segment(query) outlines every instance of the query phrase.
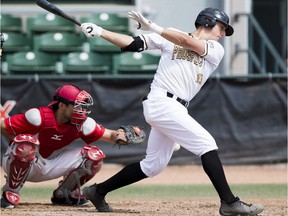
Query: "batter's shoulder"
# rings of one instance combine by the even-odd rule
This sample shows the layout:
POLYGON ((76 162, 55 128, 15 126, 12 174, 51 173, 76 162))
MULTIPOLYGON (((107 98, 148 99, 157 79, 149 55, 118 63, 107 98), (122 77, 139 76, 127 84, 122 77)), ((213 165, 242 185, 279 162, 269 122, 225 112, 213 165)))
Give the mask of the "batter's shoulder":
POLYGON ((224 55, 224 48, 221 43, 217 42, 219 41, 211 40, 210 40, 206 41, 206 42, 208 46, 208 49, 210 49, 220 53, 224 55))
POLYGON ((213 48, 222 49, 224 50, 224 49, 221 43, 215 40, 208 40, 206 41, 208 45, 209 46, 213 48))

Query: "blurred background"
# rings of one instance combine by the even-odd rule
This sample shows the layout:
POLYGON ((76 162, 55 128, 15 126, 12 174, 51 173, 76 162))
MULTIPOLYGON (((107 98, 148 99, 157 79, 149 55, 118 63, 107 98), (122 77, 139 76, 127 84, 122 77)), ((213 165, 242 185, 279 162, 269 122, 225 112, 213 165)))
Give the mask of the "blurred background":
MULTIPOLYGON (((107 29, 131 35, 138 35, 143 33, 135 28, 135 23, 127 18, 127 11, 138 10, 147 18, 164 27, 173 27, 186 32, 193 32, 195 19, 201 10, 207 7, 216 7, 226 12, 235 31, 234 36, 225 38, 221 42, 225 49, 225 55, 220 65, 195 98, 190 102, 189 113, 213 135, 219 147, 219 153, 224 164, 266 164, 287 162, 287 0, 183 0, 179 1, 165 0, 154 1, 150 0, 50 0, 58 7, 81 22, 93 22, 107 29)), ((142 98, 148 93, 150 84, 157 67, 160 52, 121 53, 119 49, 101 38, 87 39, 78 26, 43 10, 30 0, 1 0, 1 118, 19 113, 33 107, 46 106, 52 98, 54 91, 58 86, 68 83, 75 84, 91 93, 95 103, 92 116, 96 121, 108 128, 115 129, 124 124, 142 124, 148 134, 150 129, 144 119, 142 111, 142 98)), ((118 149, 104 143, 96 143, 107 155, 106 162, 125 164, 144 158, 146 144, 139 146, 129 146, 118 149)), ((183 148, 173 155, 170 164, 183 164, 200 163, 199 157, 193 156, 183 148)), ((1 155, 6 151, 8 141, 1 137, 1 155)), ((82 145, 81 140, 70 145, 82 145)))

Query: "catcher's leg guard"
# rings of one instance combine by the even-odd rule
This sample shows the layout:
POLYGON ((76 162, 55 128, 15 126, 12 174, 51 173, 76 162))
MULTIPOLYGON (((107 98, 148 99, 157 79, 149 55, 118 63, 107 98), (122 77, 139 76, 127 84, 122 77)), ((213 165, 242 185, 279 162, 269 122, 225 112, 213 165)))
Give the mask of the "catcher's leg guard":
POLYGON ((102 164, 102 160, 105 156, 103 152, 99 148, 95 146, 84 146, 81 151, 83 158, 82 163, 75 169, 68 173, 68 175, 64 177, 64 180, 59 182, 59 187, 53 192, 53 196, 51 200, 53 204, 76 205, 86 204, 85 203, 81 203, 81 199, 86 199, 80 192, 80 187, 86 183, 98 173, 101 168, 102 164))
POLYGON ((6 169, 7 173, 6 178, 6 183, 3 188, 3 197, 1 201, 1 208, 5 203, 4 201, 5 199, 14 206, 13 207, 18 205, 20 200, 20 196, 19 195, 20 191, 24 184, 28 176, 32 164, 36 157, 37 147, 39 143, 38 139, 31 135, 27 134, 20 134, 14 138, 13 142, 10 147, 10 152, 5 156, 9 156, 6 163, 6 169))

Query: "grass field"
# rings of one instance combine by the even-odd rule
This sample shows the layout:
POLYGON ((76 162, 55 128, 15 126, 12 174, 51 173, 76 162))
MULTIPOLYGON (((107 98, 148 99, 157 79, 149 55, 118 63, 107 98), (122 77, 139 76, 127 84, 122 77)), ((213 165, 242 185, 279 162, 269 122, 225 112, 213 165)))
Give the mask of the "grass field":
MULTIPOLYGON (((204 198, 213 198, 217 199, 218 197, 212 185, 205 185, 207 184, 199 185, 190 185, 184 184, 186 185, 131 185, 112 192, 106 197, 112 200, 115 199, 128 199, 132 200, 136 198, 144 200, 157 199, 167 199, 204 198)), ((287 199, 287 184, 242 184, 240 185, 231 185, 232 191, 240 197, 252 199, 287 199)), ((50 200, 54 187, 49 186, 47 187, 24 187, 21 196, 21 200, 30 201, 32 202, 36 200, 50 200)))
MULTIPOLYGON (((200 166, 190 166, 182 167, 170 167, 153 179, 147 179, 120 189, 113 191, 106 196, 106 201, 114 208, 115 212, 111 213, 98 213, 90 202, 88 206, 81 207, 61 206, 56 206, 51 204, 50 200, 53 190, 55 190, 60 179, 49 182, 33 183, 27 182, 22 190, 20 204, 14 209, 1 209, 0 216, 72 216, 76 215, 87 216, 162 216, 217 216, 219 211, 220 201, 216 191, 200 166)), ((288 216, 287 203, 287 166, 286 165, 266 166, 249 166, 225 167, 232 191, 244 201, 250 203, 260 203, 264 205, 264 210, 259 216, 288 216)), ((87 187, 95 182, 100 182, 118 171, 122 167, 114 166, 106 166, 91 182, 87 183, 87 187)))
MULTIPOLYGON (((91 202, 88 206, 82 207, 57 206, 51 205, 50 199, 52 192, 55 188, 50 186, 24 187, 21 196, 21 202, 17 208, 13 209, 1 209, 1 216, 72 216, 76 215, 87 216, 95 215, 116 216, 180 216, 214 216, 219 215, 218 211, 219 207, 219 199, 214 189, 210 184, 174 185, 153 185, 132 185, 119 189, 108 194, 106 198, 107 202, 116 210, 112 213, 101 213, 97 212, 91 202)), ((287 184, 232 184, 231 187, 235 194, 245 201, 260 203, 264 205, 265 209, 259 216, 287 216, 287 184)))

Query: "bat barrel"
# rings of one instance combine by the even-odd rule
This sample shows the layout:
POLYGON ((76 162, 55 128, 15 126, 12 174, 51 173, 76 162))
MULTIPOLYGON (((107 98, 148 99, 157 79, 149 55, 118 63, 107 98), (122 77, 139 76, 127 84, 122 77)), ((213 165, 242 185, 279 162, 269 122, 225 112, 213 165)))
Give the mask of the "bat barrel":
POLYGON ((46 0, 37 0, 36 3, 38 6, 54 14, 70 21, 79 26, 81 26, 81 23, 72 17, 67 14, 63 11, 53 4, 46 0))

